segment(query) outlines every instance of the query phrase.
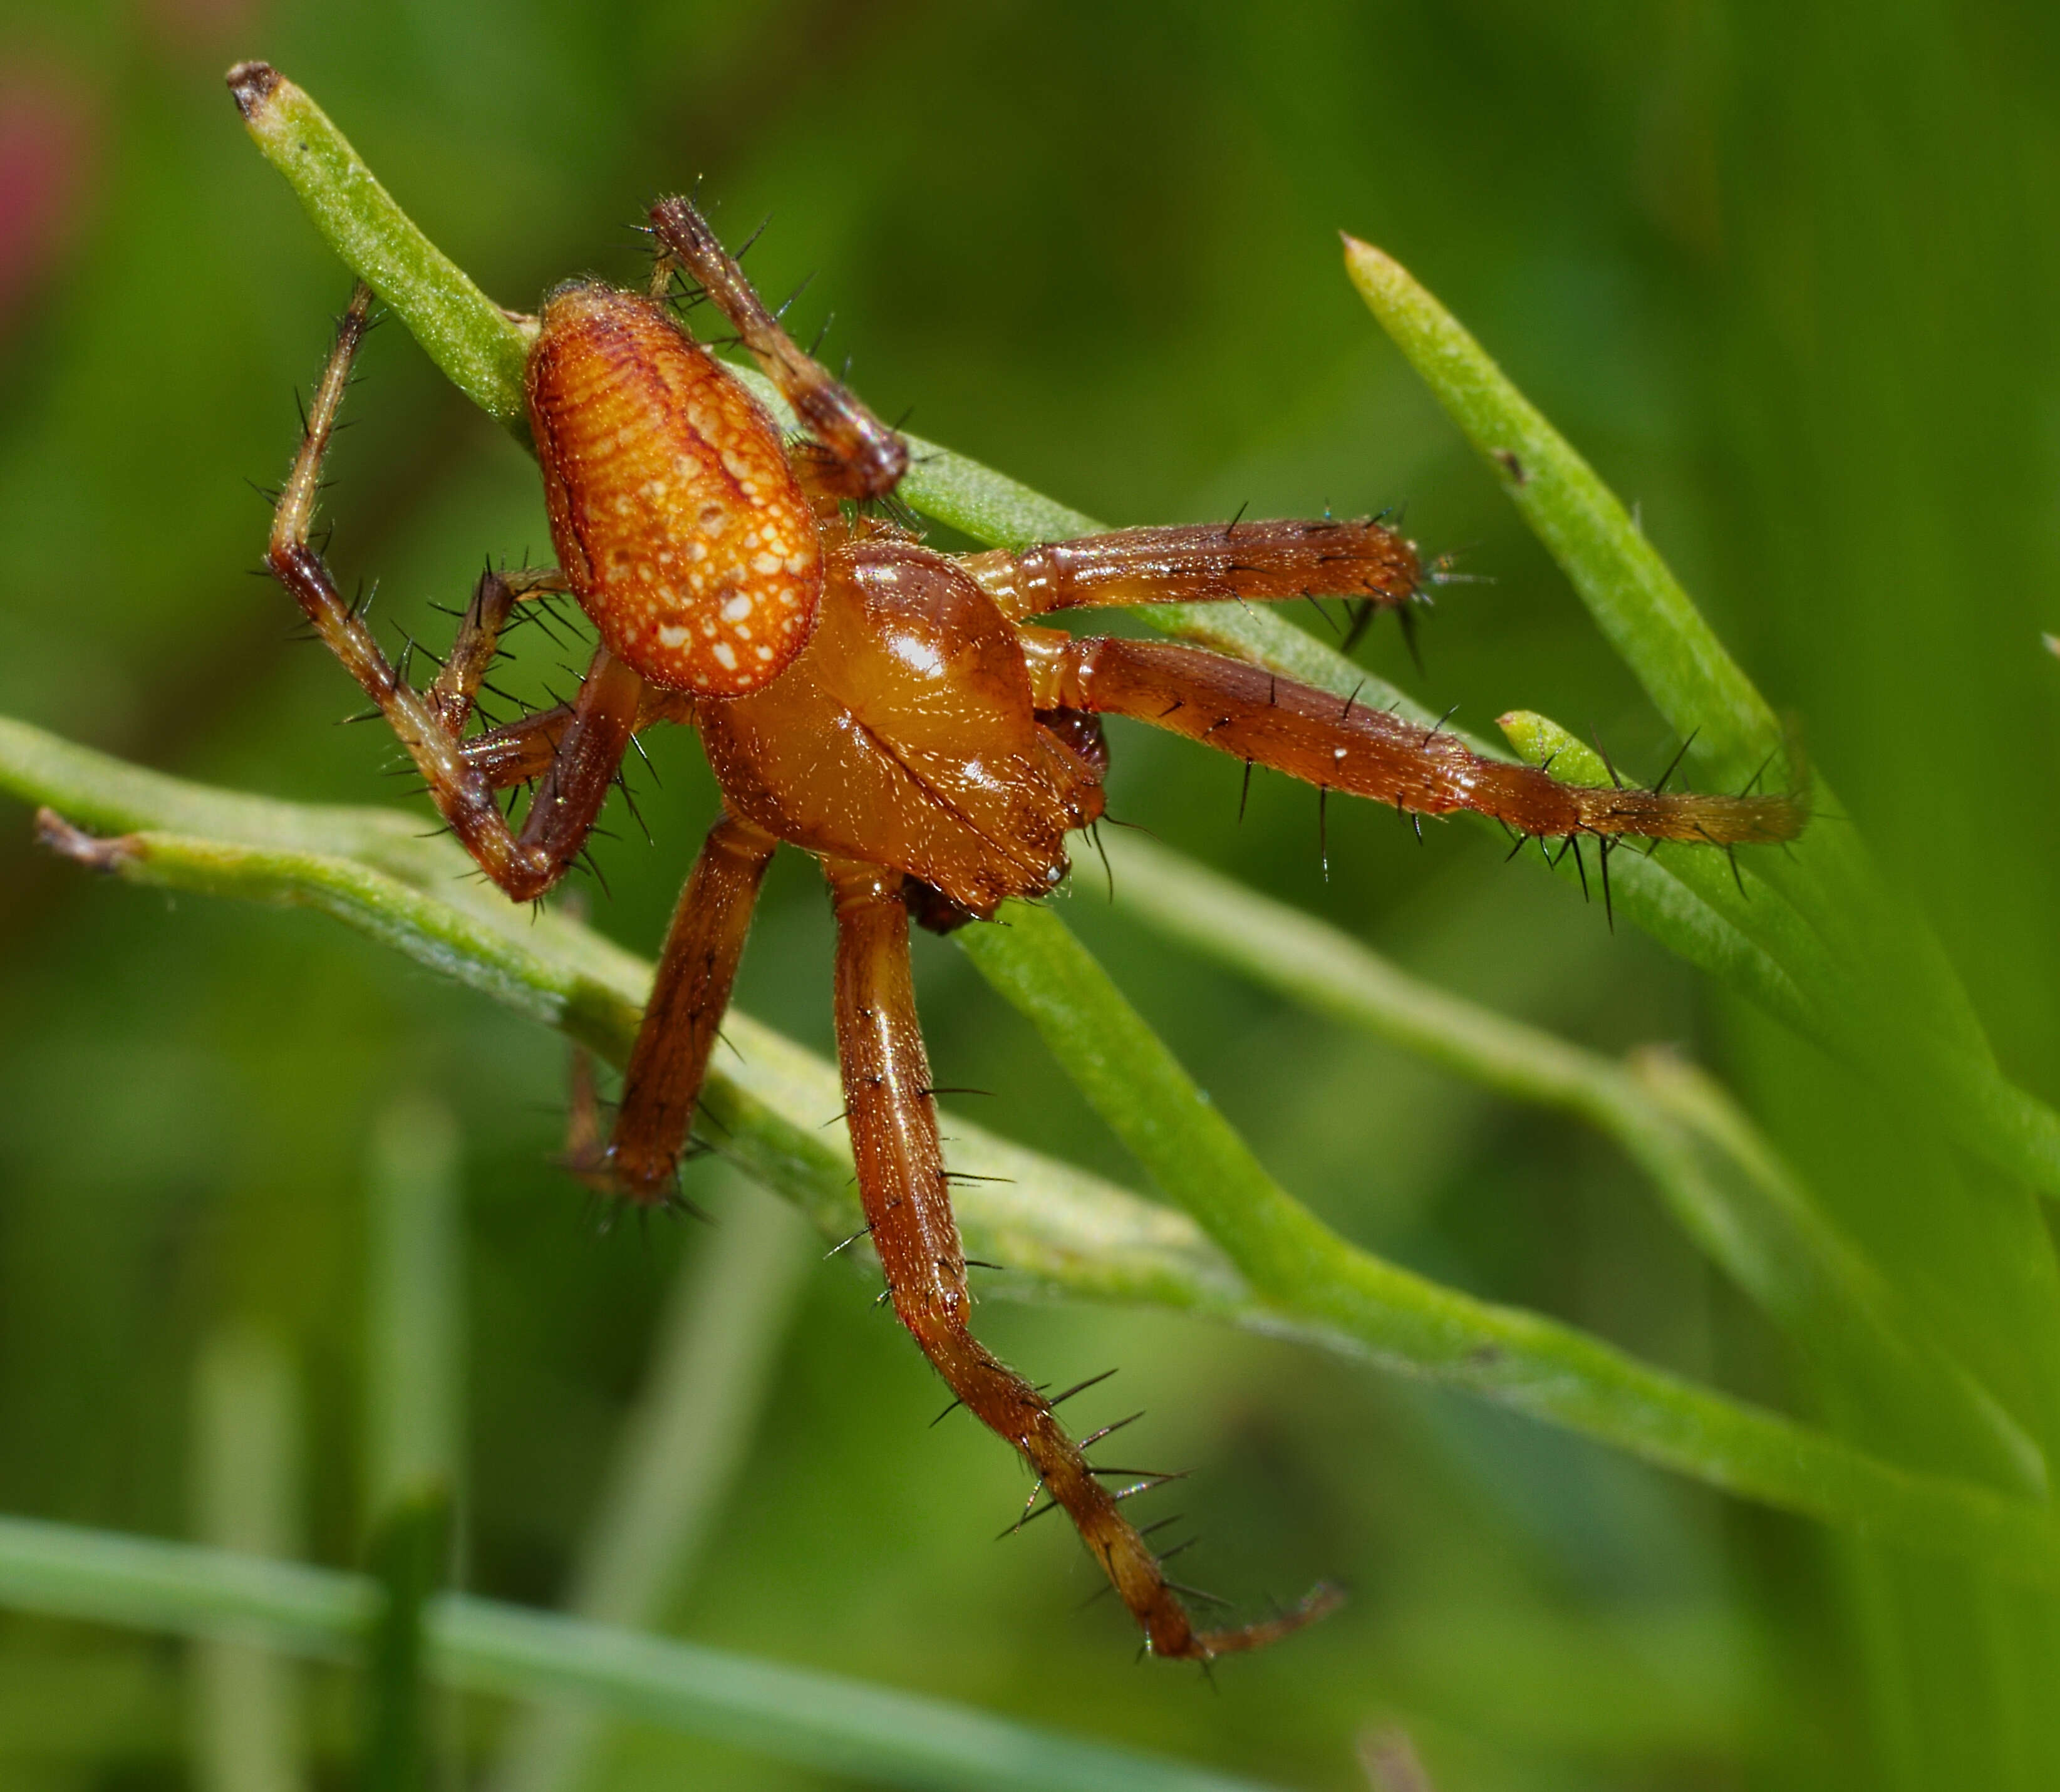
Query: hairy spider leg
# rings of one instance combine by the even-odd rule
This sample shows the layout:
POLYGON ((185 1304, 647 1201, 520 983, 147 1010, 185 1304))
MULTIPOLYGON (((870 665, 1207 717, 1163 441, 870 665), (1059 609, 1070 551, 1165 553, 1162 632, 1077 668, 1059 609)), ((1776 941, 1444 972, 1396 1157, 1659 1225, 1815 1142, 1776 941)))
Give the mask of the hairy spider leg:
POLYGON ((448 657, 425 694, 449 733, 461 736, 471 716, 479 686, 500 649, 500 637, 517 603, 528 597, 570 591, 570 584, 557 568, 524 569, 513 573, 489 567, 478 580, 448 657))
MULTIPOLYGON (((526 714, 469 738, 462 744, 465 763, 497 788, 505 788, 541 776, 549 769, 577 713, 574 704, 562 703, 526 714)), ((695 720, 693 697, 688 693, 668 691, 645 681, 632 732, 633 737, 661 720, 691 725, 695 720)))
POLYGON ((652 227, 667 253, 707 293, 769 377, 777 385, 817 452, 792 456, 804 483, 830 500, 867 501, 889 496, 907 469, 909 456, 904 438, 880 421, 865 405, 793 342, 689 199, 677 196, 660 201, 650 213, 652 227))
POLYGON ((1104 1487, 1041 1394, 988 1352, 971 1334, 966 1267, 940 1152, 930 1070, 916 1013, 901 875, 858 861, 825 860, 837 918, 835 1017, 848 1123, 864 1211, 896 1314, 962 1404, 1024 1456, 1044 1490, 1066 1513, 1145 1633, 1155 1654, 1198 1661, 1262 1646, 1323 1615, 1339 1602, 1335 1590, 1320 1586, 1294 1610, 1249 1626, 1197 1632, 1151 1549, 1120 1509, 1123 1493, 1104 1487))
POLYGON ((710 830, 677 904, 631 1056, 610 1141, 604 1150, 581 1151, 574 1139, 567 1167, 597 1187, 646 1204, 663 1201, 673 1188, 710 1056, 727 1008, 763 876, 778 842, 746 822, 726 816, 710 830))
POLYGON ((519 836, 510 830, 495 800, 493 785, 467 764, 460 740, 442 719, 443 700, 409 684, 394 670, 361 613, 343 601, 309 536, 324 457, 331 439, 353 358, 369 325, 372 293, 361 281, 338 326, 336 343, 308 413, 307 427, 276 511, 267 556, 268 568, 297 601, 317 632, 381 710, 422 776, 441 816, 482 870, 513 899, 529 900, 549 890, 580 852, 607 795, 637 716, 643 682, 604 649, 597 653, 519 836))
POLYGON ((1478 756, 1454 735, 1206 651, 1162 643, 1076 637, 1020 627, 1040 705, 1129 716, 1315 784, 1433 816, 1465 809, 1494 817, 1527 836, 1629 836, 1728 845, 1794 839, 1807 820, 1806 802, 1799 793, 1736 796, 1614 787, 1594 789, 1561 783, 1542 770, 1478 756))
POLYGON ((561 742, 573 717, 573 705, 561 703, 549 708, 535 711, 473 736, 463 743, 462 753, 467 767, 497 790, 519 784, 544 775, 554 760, 561 742))
POLYGON ((1369 601, 1377 608, 1403 608, 1419 593, 1422 569, 1415 545, 1375 520, 1336 521, 1326 519, 1134 528, 1010 552, 1000 550, 958 557, 958 562, 1013 620, 1074 607, 1338 597, 1369 601))

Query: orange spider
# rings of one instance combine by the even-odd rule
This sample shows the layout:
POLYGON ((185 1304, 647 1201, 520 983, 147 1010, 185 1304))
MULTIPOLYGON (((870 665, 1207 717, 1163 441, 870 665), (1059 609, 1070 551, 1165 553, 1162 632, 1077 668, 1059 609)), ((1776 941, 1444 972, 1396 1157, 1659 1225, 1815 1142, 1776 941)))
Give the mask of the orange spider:
POLYGON ((1204 650, 1041 629, 1024 618, 1076 606, 1340 596, 1398 609, 1419 595, 1415 545, 1370 520, 1135 529, 1013 553, 943 555, 880 511, 907 468, 906 445, 792 342, 688 200, 669 198, 650 214, 661 258, 650 296, 574 281, 548 295, 527 369, 527 397, 559 567, 481 579, 441 672, 419 689, 394 669, 309 541, 321 465, 372 300, 360 285, 345 316, 273 523, 267 564, 396 731, 456 837, 512 899, 541 896, 579 853, 636 732, 662 720, 697 726, 724 800, 674 913, 609 1138, 589 1127, 573 1165, 589 1183, 638 1204, 669 1197, 765 869, 781 841, 819 858, 835 901, 836 1032, 858 1187, 896 1314, 961 1403, 1019 1451, 1092 1551, 1159 1655, 1202 1660, 1271 1642, 1333 1608, 1339 1595, 1321 1586, 1289 1612, 1245 1626, 1198 1631, 1154 1554, 1040 1393, 977 1343, 909 972, 909 920, 944 931, 1051 891, 1066 876, 1065 836, 1100 816, 1107 757, 1098 716, 1127 714, 1318 784, 1431 816, 1472 808, 1531 836, 1640 836, 1727 843, 1790 838, 1802 813, 1788 796, 1715 797, 1567 786, 1539 771, 1480 758, 1454 737, 1204 650), (601 637, 576 700, 469 736, 474 694, 517 603, 544 592, 572 593, 601 637), (661 296, 677 269, 700 285, 792 406, 801 433, 787 439, 733 373, 680 326, 661 296), (517 832, 496 792, 533 780, 536 795, 517 832))

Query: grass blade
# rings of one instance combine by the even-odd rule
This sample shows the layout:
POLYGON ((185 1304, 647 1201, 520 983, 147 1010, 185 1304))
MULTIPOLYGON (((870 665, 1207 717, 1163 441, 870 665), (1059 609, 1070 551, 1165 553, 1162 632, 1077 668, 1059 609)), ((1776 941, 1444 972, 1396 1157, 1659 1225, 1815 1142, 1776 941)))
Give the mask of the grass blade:
MULTIPOLYGON (((946 1792, 1264 1792, 1256 1785, 1185 1763, 1042 1730, 940 1700, 486 1601, 447 1595, 428 1604, 425 1622, 429 1671, 453 1686, 514 1697, 577 1695, 614 1713, 845 1776, 946 1792)), ((381 1603, 377 1585, 368 1578, 205 1548, 17 1518, 0 1518, 0 1604, 24 1610, 191 1635, 256 1634, 278 1649, 329 1660, 349 1659, 381 1603)))
MULTIPOLYGON (((211 1545, 255 1555, 288 1559, 300 1545, 301 1427, 299 1391, 292 1359, 270 1332, 246 1323, 217 1330, 203 1344, 194 1377, 194 1503, 198 1534, 211 1545)), ((200 1792, 293 1792, 305 1784, 299 1684, 295 1669, 254 1642, 215 1637, 198 1640, 193 1647, 194 1778, 200 1792)))
MULTIPOLYGON (((653 1349, 650 1381, 626 1423, 597 1511, 582 1539, 568 1609, 585 1620, 639 1630, 657 1627, 687 1583, 752 1439, 809 1255, 800 1247, 807 1235, 788 1211, 732 1177, 738 1198, 722 1203, 720 1224, 678 1276, 653 1349)), ((502 1744, 494 1784, 503 1792, 569 1792, 581 1785, 608 1741, 601 1715, 588 1706, 545 1705, 517 1718, 502 1744)))
POLYGON ((1574 584, 1600 628, 1681 735, 1699 730, 1703 758, 1743 779, 1781 740, 1776 716, 1728 653, 1625 508, 1570 445, 1512 385, 1476 340, 1397 263, 1371 245, 1345 237, 1347 273, 1381 324, 1500 478, 1506 493, 1574 584))
POLYGON ((1890 1467, 1809 1428, 1655 1371, 1588 1335, 1530 1312, 1481 1302, 1387 1263, 1343 1239, 1281 1189, 1091 957, 1049 909, 1011 904, 1007 927, 965 929, 952 936, 993 987, 1030 1020, 1082 1093, 1166 1194, 1198 1220, 1290 1332, 1332 1335, 1390 1367, 1430 1376, 1746 1496, 1822 1518, 1841 1511, 1871 1534, 1931 1549, 1948 1532, 1986 1552, 2026 1546, 2049 1559, 2058 1531, 2045 1507, 1890 1467))
POLYGON ((1918 1404, 2002 1486, 2043 1498, 2047 1480, 2042 1453, 1854 1244, 1824 1217, 1819 1203, 1709 1077, 1668 1052, 1647 1050, 1620 1064, 1417 980, 1339 930, 1236 884, 1157 844, 1127 835, 1108 842, 1123 912, 1311 1011, 1385 1040, 1514 1100, 1558 1109, 1607 1134, 1644 1171, 1685 1233, 1801 1347, 1889 1405, 1918 1404))
MULTIPOLYGON (((1737 1494, 1928 1550, 1970 1555, 2016 1577, 2040 1578, 2060 1568, 2060 1535, 2043 1510, 1959 1483, 1905 1474, 1800 1425, 1651 1370, 1588 1335, 1534 1315, 1474 1300, 1351 1248, 1280 1191, 1050 911, 1016 904, 1009 926, 969 928, 956 936, 984 973, 1037 1023, 1060 1060, 1157 1181, 1200 1223, 1207 1239, 1160 1208, 953 1121, 953 1165, 1013 1179, 1013 1185, 964 1185, 956 1197, 971 1241, 992 1241, 1022 1292, 1053 1291, 1203 1311, 1424 1375, 1626 1449, 1737 1494)), ((557 915, 537 919, 454 875, 463 860, 447 845, 433 896, 366 863, 336 856, 148 832, 96 841, 45 812, 45 840, 78 861, 138 882, 324 910, 621 1064, 633 1038, 650 968, 557 915)), ((744 1062, 711 1072, 703 1099, 735 1163, 796 1202, 832 1238, 855 1229, 848 1151, 822 1128, 843 1107, 832 1068, 734 1012, 725 1026, 744 1062)), ((346 830, 379 852, 391 833, 361 818, 346 830)), ((78 778, 98 756, 50 752, 40 752, 78 778)), ((206 808, 189 787, 178 801, 190 818, 206 808)))

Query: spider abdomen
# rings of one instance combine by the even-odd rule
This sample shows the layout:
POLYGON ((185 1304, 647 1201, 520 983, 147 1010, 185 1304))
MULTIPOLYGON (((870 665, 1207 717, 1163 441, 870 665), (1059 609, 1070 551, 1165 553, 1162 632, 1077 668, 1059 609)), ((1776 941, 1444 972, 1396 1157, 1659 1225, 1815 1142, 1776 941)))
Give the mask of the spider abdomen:
POLYGON ((549 297, 526 373, 529 406, 556 553, 609 650, 653 684, 706 696, 733 696, 762 688, 789 665, 810 637, 823 582, 822 548, 814 513, 787 461, 776 429, 729 370, 677 328, 657 302, 597 285, 562 286, 549 297))

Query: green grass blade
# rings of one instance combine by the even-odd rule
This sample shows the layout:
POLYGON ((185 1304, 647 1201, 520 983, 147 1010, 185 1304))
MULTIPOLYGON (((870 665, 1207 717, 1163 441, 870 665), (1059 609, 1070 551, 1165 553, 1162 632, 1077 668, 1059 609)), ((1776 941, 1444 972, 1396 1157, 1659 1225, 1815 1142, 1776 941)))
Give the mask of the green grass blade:
MULTIPOLYGON (((649 1381, 626 1422, 596 1513, 581 1539, 568 1608, 590 1622, 638 1629, 656 1628, 677 1602, 740 1470, 758 1421, 811 1253, 802 1247, 809 1235, 790 1213, 733 1175, 714 1231, 678 1275, 653 1350, 649 1381)), ((601 1714, 589 1707, 557 1702, 519 1715, 502 1742, 493 1784, 500 1792, 571 1792, 584 1782, 609 1741, 601 1714)))
MULTIPOLYGON (((1750 868, 1751 897, 1717 854, 1691 849, 1672 854, 1668 878, 1760 950, 1758 956, 1739 956, 1729 980, 1750 995, 1765 965, 1781 964, 1793 973, 1767 982, 1759 1004, 1869 1076, 1894 1096, 1934 1116, 1964 1147, 2051 1198, 2060 1199, 2060 1114, 2003 1077, 1970 1015, 1954 1024, 1965 999, 1941 964, 1927 976, 1934 986, 1947 986, 1949 1000, 1927 1011, 1944 1026, 1927 1025, 1915 1015, 1918 1001, 1898 968, 1938 951, 1922 924, 1885 909, 1879 898, 1855 892, 1832 924, 1812 922, 1822 912, 1822 890, 1813 882, 1797 887, 1794 867, 1779 855, 1757 854, 1750 868)), ((1505 733, 1527 764, 1551 762, 1555 776, 1598 788, 1611 779, 1605 760, 1565 728, 1535 712, 1515 712, 1499 719, 1505 733)), ((1650 896, 1674 890, 1648 884, 1654 861, 1641 854, 1619 852, 1615 860, 1619 885, 1650 896)), ((1677 937, 1703 941, 1707 934, 1683 926, 1677 937)))
MULTIPOLYGON (((1479 342, 1405 269, 1375 248, 1347 237, 1346 271, 1376 317, 1483 458, 1663 716, 1684 737, 1693 734, 1695 757, 1731 784, 1752 773, 1783 739, 1775 712, 1720 643, 1654 546, 1596 473, 1511 382, 1479 342)), ((1790 864, 1760 867, 1803 920, 1865 975, 1870 1012, 1855 1028, 1835 1024, 1852 1008, 1852 979, 1820 976, 1812 955, 1771 956, 1806 1000, 1805 1013, 1773 1012, 1936 1116, 1965 1146, 2052 1198, 2060 1198, 2060 1118, 1998 1076, 1965 992, 1929 928, 1886 894, 1854 833, 1818 824, 1790 864)), ((1684 860, 1711 904, 1724 910, 1710 866, 1684 860)), ((1818 780, 1817 807, 1837 812, 1834 795, 1818 780)), ((1765 1004, 1765 980, 1739 985, 1765 1004)))
POLYGON ((423 1487, 398 1499, 383 1513, 373 1532, 368 1556, 380 1595, 369 1632, 363 1697, 360 1785, 365 1792, 429 1792, 435 1752, 426 1664, 425 1614, 429 1602, 446 1581, 451 1540, 451 1503, 442 1488, 423 1487))
POLYGON ((2042 1453, 1852 1243, 1823 1217, 1820 1204, 1711 1080, 1667 1052, 1645 1052, 1619 1064, 1415 979, 1342 931, 1242 886, 1152 842, 1125 834, 1108 842, 1122 912, 1314 1012, 1392 1043, 1454 1074, 1521 1102, 1558 1109, 1603 1131, 1643 1169, 1685 1233, 1799 1346, 1886 1401, 1917 1403, 2002 1485, 2042 1498, 2047 1483, 2042 1453))
POLYGON ((366 1306, 365 1511, 379 1515, 429 1486, 460 1493, 463 1456, 463 1257, 460 1142, 454 1120, 442 1105, 411 1096, 389 1106, 374 1127, 368 1184, 370 1257, 366 1306))
MULTIPOLYGON (((269 1330, 234 1322, 212 1332, 203 1343, 194 1371, 193 1498, 196 1533, 206 1544, 249 1555, 286 1559, 298 1551, 301 1531, 302 1419, 299 1385, 292 1357, 269 1330)), ((297 1792, 306 1780, 298 1671, 277 1654, 250 1641, 212 1637, 192 1645, 194 1777, 198 1792, 297 1792)))
POLYGON ((2044 1560, 2060 1533, 2044 1507, 1890 1467, 1810 1429, 1651 1369, 1589 1335, 1535 1314, 1479 1301, 1393 1265, 1344 1241, 1282 1190, 1054 912, 1018 903, 1006 908, 1007 927, 964 929, 954 936, 991 984, 1032 1022, 1084 1096, 1168 1195, 1195 1217, 1291 1332, 1335 1335, 1390 1367, 1427 1375, 1753 1499, 1826 1519, 1841 1512, 1872 1534, 1932 1549, 1948 1531, 1987 1552, 2028 1545, 2044 1560))
MULTIPOLYGON (((477 1599, 445 1595, 428 1605, 425 1627, 430 1672, 452 1685, 513 1697, 577 1696, 617 1714, 836 1774, 890 1784, 968 1792, 1264 1792, 1257 1785, 1184 1763, 1033 1727, 944 1702, 844 1678, 477 1599)), ((279 1649, 331 1660, 351 1658, 381 1602, 376 1583, 366 1578, 179 1544, 17 1518, 0 1518, 0 1603, 18 1610, 191 1635, 255 1634, 279 1649)))
POLYGON ((1777 717, 1719 641, 1624 507, 1571 445, 1519 393, 1473 337, 1399 265, 1376 248, 1347 237, 1344 257, 1349 277, 1383 327, 1500 478, 1507 493, 1567 575, 1611 643, 1682 736, 1699 729, 1705 758, 1743 778, 1781 740, 1777 717))
POLYGON ((494 305, 409 219, 327 116, 305 92, 263 64, 242 64, 230 72, 230 86, 254 142, 295 190, 310 219, 339 257, 397 315, 449 380, 483 410, 526 440, 529 426, 523 377, 533 325, 494 305))

